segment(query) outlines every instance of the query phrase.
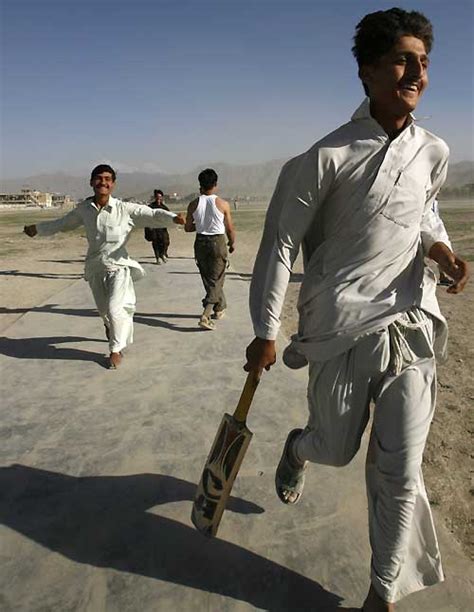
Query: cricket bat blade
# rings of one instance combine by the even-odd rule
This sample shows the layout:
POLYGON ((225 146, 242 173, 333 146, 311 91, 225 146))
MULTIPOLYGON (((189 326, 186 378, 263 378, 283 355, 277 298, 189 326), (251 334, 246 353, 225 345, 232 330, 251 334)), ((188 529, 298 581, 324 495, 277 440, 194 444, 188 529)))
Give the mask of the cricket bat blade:
POLYGON ((233 415, 224 414, 203 470, 201 478, 196 492, 191 517, 193 523, 200 532, 209 537, 215 536, 232 489, 233 484, 253 435, 246 425, 245 421, 254 393, 259 381, 260 373, 251 372, 248 376, 238 405, 233 415))

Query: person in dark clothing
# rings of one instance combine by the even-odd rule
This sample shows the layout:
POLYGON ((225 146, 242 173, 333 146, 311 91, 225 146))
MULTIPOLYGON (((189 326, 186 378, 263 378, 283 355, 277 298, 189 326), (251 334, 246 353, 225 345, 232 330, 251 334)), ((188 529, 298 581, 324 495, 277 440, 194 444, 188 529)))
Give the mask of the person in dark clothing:
MULTIPOLYGON (((169 234, 167 228, 145 228, 144 236, 147 241, 151 242, 155 256, 157 265, 159 265, 166 262, 168 258, 168 250, 170 242, 169 234)), ((163 203, 164 196, 163 191, 156 189, 154 191, 154 200, 149 204, 150 208, 157 209, 157 208, 169 211, 169 208, 163 203)))

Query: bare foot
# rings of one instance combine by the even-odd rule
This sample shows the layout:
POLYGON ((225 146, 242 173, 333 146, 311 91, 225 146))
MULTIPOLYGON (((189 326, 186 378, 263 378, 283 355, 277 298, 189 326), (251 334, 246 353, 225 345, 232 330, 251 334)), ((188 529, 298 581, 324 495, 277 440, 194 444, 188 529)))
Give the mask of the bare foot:
POLYGON ((122 354, 119 352, 111 352, 110 355, 109 359, 110 369, 116 369, 120 366, 122 359, 122 354))
POLYGON ((362 610, 364 612, 395 612, 395 606, 393 603, 389 603, 385 601, 378 595, 373 586, 371 586, 368 593, 367 597, 363 605, 362 610))

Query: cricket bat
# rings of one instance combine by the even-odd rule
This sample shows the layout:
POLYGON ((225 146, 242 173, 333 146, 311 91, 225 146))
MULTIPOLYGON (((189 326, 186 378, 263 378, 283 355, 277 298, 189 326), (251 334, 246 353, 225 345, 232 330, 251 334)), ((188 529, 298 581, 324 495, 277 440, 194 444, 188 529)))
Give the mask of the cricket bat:
POLYGON ((194 500, 191 519, 196 528, 202 533, 209 537, 215 536, 232 489, 233 484, 253 434, 246 426, 246 419, 252 400, 260 379, 261 372, 249 372, 240 399, 233 415, 225 413, 222 420, 204 467, 194 500))

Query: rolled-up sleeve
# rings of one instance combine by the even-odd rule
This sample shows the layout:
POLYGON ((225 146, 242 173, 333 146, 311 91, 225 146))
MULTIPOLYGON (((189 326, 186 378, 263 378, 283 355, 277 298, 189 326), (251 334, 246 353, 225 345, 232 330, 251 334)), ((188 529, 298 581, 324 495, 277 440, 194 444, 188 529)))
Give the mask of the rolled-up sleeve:
POLYGON ((255 336, 272 340, 276 338, 280 325, 280 316, 292 268, 304 236, 314 217, 317 207, 316 189, 317 175, 317 165, 313 162, 313 157, 309 152, 286 163, 281 172, 267 212, 263 236, 255 262, 250 289, 250 310, 255 336))
POLYGON ((64 216, 58 219, 50 221, 46 221, 36 224, 37 233, 41 236, 50 236, 56 234, 54 233, 71 231, 83 225, 83 220, 77 209, 74 209, 64 216))

